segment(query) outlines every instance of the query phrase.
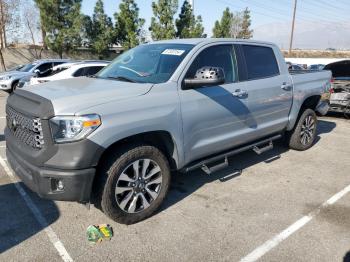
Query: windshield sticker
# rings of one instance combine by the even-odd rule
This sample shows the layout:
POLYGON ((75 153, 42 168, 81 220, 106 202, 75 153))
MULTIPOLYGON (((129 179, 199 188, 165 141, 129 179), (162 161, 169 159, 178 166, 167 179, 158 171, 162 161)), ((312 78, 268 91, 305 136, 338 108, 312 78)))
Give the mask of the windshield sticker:
POLYGON ((181 56, 185 51, 186 50, 172 49, 166 49, 161 53, 164 55, 170 55, 181 56))

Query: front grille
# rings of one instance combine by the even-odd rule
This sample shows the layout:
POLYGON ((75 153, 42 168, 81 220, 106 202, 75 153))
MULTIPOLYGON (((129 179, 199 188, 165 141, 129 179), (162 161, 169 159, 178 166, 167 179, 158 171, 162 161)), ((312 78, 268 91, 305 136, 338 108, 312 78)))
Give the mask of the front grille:
POLYGON ((44 141, 42 127, 40 118, 32 118, 24 115, 7 106, 6 110, 7 114, 6 118, 7 120, 7 126, 8 128, 16 138, 25 144, 39 151, 44 145, 44 141))

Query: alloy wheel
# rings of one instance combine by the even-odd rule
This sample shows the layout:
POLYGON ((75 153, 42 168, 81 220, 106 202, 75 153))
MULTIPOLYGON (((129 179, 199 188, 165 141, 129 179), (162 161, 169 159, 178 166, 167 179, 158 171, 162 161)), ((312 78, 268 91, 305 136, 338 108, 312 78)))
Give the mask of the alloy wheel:
POLYGON ((162 184, 162 174, 161 169, 157 163, 150 159, 140 159, 133 162, 124 169, 117 181, 115 191, 115 197, 118 205, 125 213, 138 213, 148 208, 151 204, 159 195, 162 184))
POLYGON ((302 125, 300 135, 301 143, 304 145, 308 145, 312 140, 314 135, 315 127, 315 122, 314 118, 310 115, 308 115, 305 119, 302 125))

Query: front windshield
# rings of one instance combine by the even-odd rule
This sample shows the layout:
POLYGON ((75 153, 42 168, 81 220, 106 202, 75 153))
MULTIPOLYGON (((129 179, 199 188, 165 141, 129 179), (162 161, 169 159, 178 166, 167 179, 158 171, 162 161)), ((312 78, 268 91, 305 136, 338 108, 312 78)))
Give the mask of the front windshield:
POLYGON ((122 81, 126 81, 142 83, 162 83, 168 81, 178 66, 184 58, 193 47, 193 45, 185 44, 148 44, 139 46, 128 51, 119 56, 108 66, 99 72, 96 76, 100 78, 121 80, 122 81))
POLYGON ((29 64, 24 65, 22 68, 18 69, 18 71, 23 72, 29 72, 32 68, 36 66, 36 64, 29 63, 29 64))

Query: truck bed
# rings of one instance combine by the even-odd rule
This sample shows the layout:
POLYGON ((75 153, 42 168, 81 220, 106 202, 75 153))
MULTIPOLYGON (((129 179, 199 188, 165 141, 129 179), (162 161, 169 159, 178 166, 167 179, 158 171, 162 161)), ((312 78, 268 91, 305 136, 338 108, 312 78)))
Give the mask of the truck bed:
POLYGON ((294 126, 298 113, 303 102, 305 97, 310 97, 316 94, 320 94, 328 92, 331 86, 330 83, 331 75, 331 71, 322 70, 318 71, 314 70, 298 70, 290 72, 290 76, 293 84, 293 102, 290 114, 290 119, 288 127, 288 130, 291 130, 294 126))

